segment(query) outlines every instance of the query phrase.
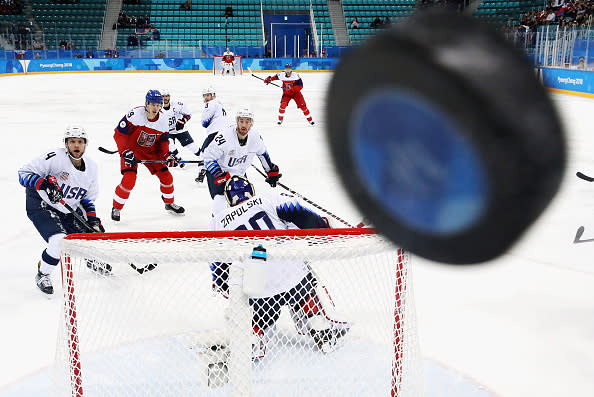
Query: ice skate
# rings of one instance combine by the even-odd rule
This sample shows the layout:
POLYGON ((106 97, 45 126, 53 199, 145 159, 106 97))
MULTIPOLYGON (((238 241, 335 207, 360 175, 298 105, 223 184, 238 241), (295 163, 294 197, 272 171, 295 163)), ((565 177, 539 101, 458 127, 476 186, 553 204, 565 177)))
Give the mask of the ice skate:
POLYGON ((112 208, 111 215, 111 219, 115 221, 120 221, 120 212, 121 210, 114 208, 112 208))
POLYGON ((333 323, 331 327, 323 330, 317 331, 312 329, 310 332, 316 344, 321 351, 325 353, 329 353, 335 350, 340 347, 339 340, 349 332, 351 325, 350 323, 333 323))
POLYGON ((202 169, 199 174, 197 178, 195 178, 195 181, 198 183, 203 183, 206 174, 206 170, 204 169, 202 169))
POLYGON ((35 279, 37 287, 44 293, 50 295, 52 295, 54 291, 53 288, 50 276, 49 274, 43 274, 39 269, 40 263, 38 263, 38 271, 36 276, 35 279))
POLYGON ((185 212, 185 208, 174 203, 168 204, 167 202, 165 205, 165 209, 168 211, 170 211, 176 214, 181 214, 185 212))

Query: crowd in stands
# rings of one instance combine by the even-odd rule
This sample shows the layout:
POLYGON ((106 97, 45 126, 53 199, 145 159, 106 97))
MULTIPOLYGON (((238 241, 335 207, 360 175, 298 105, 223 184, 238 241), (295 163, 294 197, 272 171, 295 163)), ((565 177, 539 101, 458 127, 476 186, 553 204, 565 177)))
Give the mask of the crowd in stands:
POLYGON ((22 14, 24 5, 23 1, 19 0, 0 0, 0 15, 18 15, 22 14))
POLYGON ((525 14, 520 21, 520 25, 515 28, 526 31, 534 30, 539 26, 555 24, 563 27, 587 25, 593 23, 594 11, 594 3, 591 3, 587 0, 553 0, 548 6, 540 10, 530 11, 525 14))
POLYGON ((34 42, 30 23, 21 20, 20 22, 0 21, 0 33, 4 39, 18 50, 25 50, 33 47, 34 42))
POLYGON ((378 16, 371 22, 370 27, 373 28, 381 28, 389 26, 391 23, 390 19, 386 16, 384 20, 383 20, 378 16))
POLYGON ((150 19, 148 15, 140 16, 135 16, 131 15, 131 16, 127 15, 123 10, 120 10, 118 17, 117 24, 117 28, 151 28, 151 23, 150 19))
POLYGON ((160 40, 160 31, 153 26, 148 15, 140 16, 129 16, 122 10, 120 10, 117 22, 113 27, 114 31, 117 28, 134 28, 136 32, 130 34, 127 39, 127 46, 132 47, 142 46, 149 40, 160 40))

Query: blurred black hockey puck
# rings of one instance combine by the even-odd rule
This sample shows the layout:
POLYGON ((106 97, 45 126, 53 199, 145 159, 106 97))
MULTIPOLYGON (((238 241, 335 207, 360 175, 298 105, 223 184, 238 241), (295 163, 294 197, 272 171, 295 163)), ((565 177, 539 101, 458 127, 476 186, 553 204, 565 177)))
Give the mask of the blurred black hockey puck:
POLYGON ((418 255, 437 261, 456 264, 476 263, 492 259, 506 251, 544 210, 556 192, 562 179, 565 162, 565 144, 560 122, 553 107, 526 56, 507 42, 494 30, 469 17, 443 11, 432 10, 414 16, 351 50, 338 64, 329 88, 326 113, 329 140, 334 163, 346 190, 359 208, 375 227, 397 244, 418 255))

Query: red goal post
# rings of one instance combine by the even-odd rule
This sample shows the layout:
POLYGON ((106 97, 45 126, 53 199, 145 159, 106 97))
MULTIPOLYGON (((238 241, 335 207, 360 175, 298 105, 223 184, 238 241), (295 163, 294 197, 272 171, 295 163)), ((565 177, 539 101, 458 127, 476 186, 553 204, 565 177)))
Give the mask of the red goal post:
MULTIPOLYGON (((213 74, 218 75, 222 75, 223 67, 223 59, 222 61, 223 56, 213 56, 213 74)), ((242 64, 242 56, 234 56, 234 61, 233 68, 235 72, 235 75, 242 75, 243 71, 242 64)))
MULTIPOLYGON (((268 395, 322 395, 423 396, 423 383, 411 281, 409 255, 370 229, 289 230, 210 232, 156 232, 85 234, 70 235, 63 240, 61 257, 64 298, 64 315, 57 344, 54 395, 79 397, 129 395, 155 396, 168 395, 227 395, 231 396, 268 395), (267 249, 267 261, 306 265, 319 286, 327 312, 349 324, 349 330, 333 341, 332 350, 322 350, 314 337, 317 329, 300 334, 292 311, 287 306, 280 309, 280 317, 266 330, 263 357, 253 358, 260 339, 254 332, 256 295, 248 295, 254 288, 254 271, 249 265, 251 250, 260 245, 267 249), (220 270, 217 264, 228 264, 228 297, 213 291, 213 269, 220 270), (111 264, 111 274, 102 274, 89 267, 111 264)), ((288 275, 276 272, 274 276, 283 279, 288 275)), ((276 294, 270 302, 278 303, 276 294)))

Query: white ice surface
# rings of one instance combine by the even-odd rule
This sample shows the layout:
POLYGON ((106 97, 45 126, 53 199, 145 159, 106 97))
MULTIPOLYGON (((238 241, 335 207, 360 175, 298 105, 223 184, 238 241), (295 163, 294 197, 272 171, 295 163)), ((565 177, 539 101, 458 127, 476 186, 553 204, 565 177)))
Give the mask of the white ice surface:
MULTIPOLYGON (((90 135, 88 154, 100 162, 100 197, 96 204, 107 231, 205 230, 212 203, 206 187, 195 184, 196 168, 174 169, 176 202, 187 208, 186 216, 176 217, 164 212, 157 180, 142 168, 136 186, 117 224, 108 218, 114 189, 120 180, 118 157, 97 152, 98 145, 114 149, 113 130, 120 118, 132 107, 142 105, 147 89, 170 87, 172 99, 188 101, 195 117, 187 124, 194 138, 201 142, 205 135, 199 121, 202 104, 201 91, 211 80, 229 113, 246 104, 253 108, 258 128, 283 176, 283 183, 354 224, 363 218, 349 201, 335 175, 325 140, 323 110, 330 73, 303 73, 305 98, 317 124, 312 128, 292 102, 281 127, 276 126, 280 90, 249 76, 227 78, 191 73, 98 73, 14 76, 0 78, 3 96, 0 100, 0 128, 5 138, 5 165, 0 170, 2 223, 0 243, 4 260, 0 268, 0 396, 46 396, 49 367, 53 361, 61 292, 58 272, 53 276, 57 297, 48 301, 34 286, 35 267, 45 244, 25 215, 24 190, 18 183, 17 169, 30 159, 60 144, 64 128, 69 123, 82 123, 90 135)), ((424 356, 427 396, 591 396, 594 392, 594 243, 572 244, 577 227, 585 225, 584 239, 594 237, 594 185, 574 177, 577 170, 594 175, 594 135, 591 130, 594 100, 556 94, 552 96, 566 125, 569 160, 564 184, 552 205, 511 251, 493 262, 473 267, 450 267, 412 257, 421 349, 424 356)), ((268 188, 253 170, 248 173, 258 189, 268 188)), ((182 149, 186 160, 194 156, 182 149)))

